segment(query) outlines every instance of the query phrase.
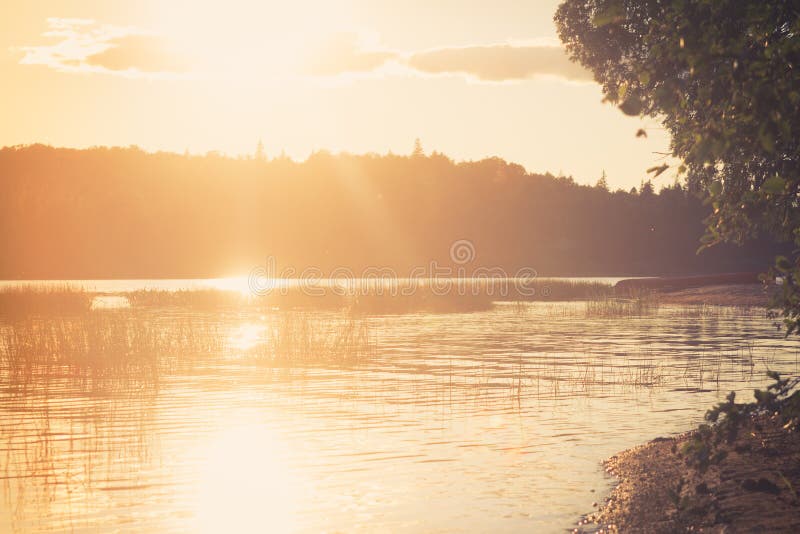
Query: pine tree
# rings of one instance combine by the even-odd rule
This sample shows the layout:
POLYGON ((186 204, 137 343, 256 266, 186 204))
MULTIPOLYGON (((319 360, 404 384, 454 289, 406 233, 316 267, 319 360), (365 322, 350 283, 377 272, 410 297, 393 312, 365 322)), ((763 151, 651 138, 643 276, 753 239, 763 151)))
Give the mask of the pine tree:
POLYGON ((416 138, 414 143, 414 147, 412 152, 412 156, 415 157, 424 157, 425 155, 421 142, 419 138, 416 138))
POLYGON ((596 185, 597 188, 600 189, 607 191, 609 190, 607 179, 607 175, 605 170, 603 170, 601 176, 598 181, 596 185))
POLYGON ((264 145, 261 139, 259 139, 256 150, 254 156, 256 160, 262 161, 266 160, 266 155, 264 145))

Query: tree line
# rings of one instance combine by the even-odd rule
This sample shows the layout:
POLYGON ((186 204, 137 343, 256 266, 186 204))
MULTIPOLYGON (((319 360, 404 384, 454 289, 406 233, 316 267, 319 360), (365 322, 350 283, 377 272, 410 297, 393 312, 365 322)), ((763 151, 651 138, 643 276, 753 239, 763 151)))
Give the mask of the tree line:
POLYGON ((577 185, 572 178, 527 172, 522 166, 496 158, 457 163, 442 154, 384 155, 354 155, 317 152, 301 163, 284 157, 236 159, 213 154, 201 156, 146 152, 136 148, 95 148, 81 150, 32 145, 0 149, 0 278, 136 278, 203 277, 242 274, 274 257, 278 268, 313 266, 326 273, 343 266, 357 272, 370 267, 389 267, 401 274, 432 263, 454 267, 449 248, 456 240, 470 240, 476 255, 464 268, 493 267, 512 273, 530 267, 543 276, 621 276, 687 274, 732 271, 756 271, 784 249, 782 245, 757 237, 739 246, 723 245, 695 254, 711 207, 678 182, 655 191, 648 181, 640 191, 608 191, 605 175, 597 186, 577 185))

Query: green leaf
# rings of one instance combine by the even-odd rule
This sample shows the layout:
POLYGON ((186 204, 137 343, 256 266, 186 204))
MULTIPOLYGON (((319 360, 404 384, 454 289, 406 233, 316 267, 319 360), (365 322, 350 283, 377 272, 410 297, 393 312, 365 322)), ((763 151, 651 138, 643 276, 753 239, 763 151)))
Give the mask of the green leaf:
POLYGON ((773 137, 769 132, 762 128, 762 130, 759 134, 759 140, 764 150, 770 153, 775 152, 775 145, 773 137))
POLYGON ((624 11, 620 2, 609 2, 609 4, 602 9, 595 13, 592 21, 594 26, 599 28, 607 25, 620 22, 623 18, 624 11))
POLYGON ((775 261, 776 263, 776 267, 779 271, 783 272, 787 272, 792 269, 791 262, 784 256, 778 256, 775 261))
POLYGON ((710 184, 709 188, 709 192, 712 196, 716 197, 720 195, 722 191, 722 183, 718 181, 715 181, 710 184))
POLYGON ((654 178, 657 177, 664 172, 669 168, 669 164, 662 164, 662 165, 649 168, 646 172, 649 173, 654 173, 654 178))
POLYGON ((619 105, 620 110, 627 115, 632 116, 636 116, 640 115, 643 109, 643 103, 637 98, 631 97, 626 99, 623 103, 619 105))
POLYGON ((778 176, 774 176, 764 181, 764 182, 761 186, 761 190, 767 193, 774 194, 779 194, 783 192, 785 188, 786 184, 785 180, 778 176))
POLYGON ((618 88, 617 93, 618 100, 624 100, 627 93, 628 85, 626 82, 624 82, 620 84, 618 88))

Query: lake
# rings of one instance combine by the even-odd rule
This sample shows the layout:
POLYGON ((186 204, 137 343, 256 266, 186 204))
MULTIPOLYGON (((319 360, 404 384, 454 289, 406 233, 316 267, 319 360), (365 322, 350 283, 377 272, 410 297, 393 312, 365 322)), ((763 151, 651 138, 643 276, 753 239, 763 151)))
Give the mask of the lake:
MULTIPOLYGON (((760 309, 662 305, 649 313, 621 318, 593 315, 582 302, 497 302, 491 309, 469 313, 372 315, 358 318, 357 337, 347 333, 346 342, 364 352, 358 360, 265 364, 262 355, 287 342, 287 324, 294 324, 290 341, 315 347, 309 340, 347 323, 339 312, 149 310, 143 313, 147 327, 191 337, 200 357, 177 358, 170 365, 75 373, 55 365, 21 365, 8 358, 11 326, 5 323, 0 373, 0 532, 70 531, 177 532, 187 531, 406 532, 562 531, 570 529, 605 496, 614 483, 599 463, 610 455, 653 438, 682 432, 701 422, 706 410, 733 389, 750 399, 752 389, 766 385, 765 371, 799 372, 797 342, 785 340, 760 309)), ((99 284, 92 289, 105 292, 130 290, 130 286, 102 288, 99 284)), ((91 314, 114 314, 115 310, 96 310, 91 314)))

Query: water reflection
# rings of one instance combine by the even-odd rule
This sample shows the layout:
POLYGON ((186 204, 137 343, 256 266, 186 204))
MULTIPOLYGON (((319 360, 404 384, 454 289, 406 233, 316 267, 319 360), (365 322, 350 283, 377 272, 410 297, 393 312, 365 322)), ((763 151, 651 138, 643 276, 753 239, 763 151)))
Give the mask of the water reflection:
MULTIPOLYGON (((610 454, 658 435, 681 431, 700 420, 707 407, 732 389, 745 393, 764 382, 765 369, 798 372, 798 353, 758 311, 661 307, 656 314, 620 320, 586 317, 581 303, 500 304, 488 311, 465 314, 377 316, 362 319, 375 345, 369 357, 344 363, 307 357, 297 365, 263 358, 287 324, 311 338, 346 323, 334 313, 321 313, 302 323, 283 314, 201 313, 143 318, 161 333, 149 347, 169 355, 171 365, 93 373, 65 358, 12 363, 5 345, 0 373, 0 531, 116 530, 142 532, 194 531, 447 530, 513 530, 560 531, 570 526, 610 484, 597 463, 610 454)), ((153 330, 140 325, 123 331, 145 335, 153 330)), ((312 351, 322 347, 313 339, 304 346, 312 351)))
POLYGON ((258 422, 258 413, 241 413, 235 418, 244 422, 226 425, 204 440, 196 454, 200 471, 194 486, 196 493, 193 513, 195 521, 192 531, 214 533, 226 531, 241 532, 289 532, 297 529, 296 519, 302 506, 301 486, 297 473, 293 472, 288 463, 290 456, 285 443, 272 431, 258 422))

